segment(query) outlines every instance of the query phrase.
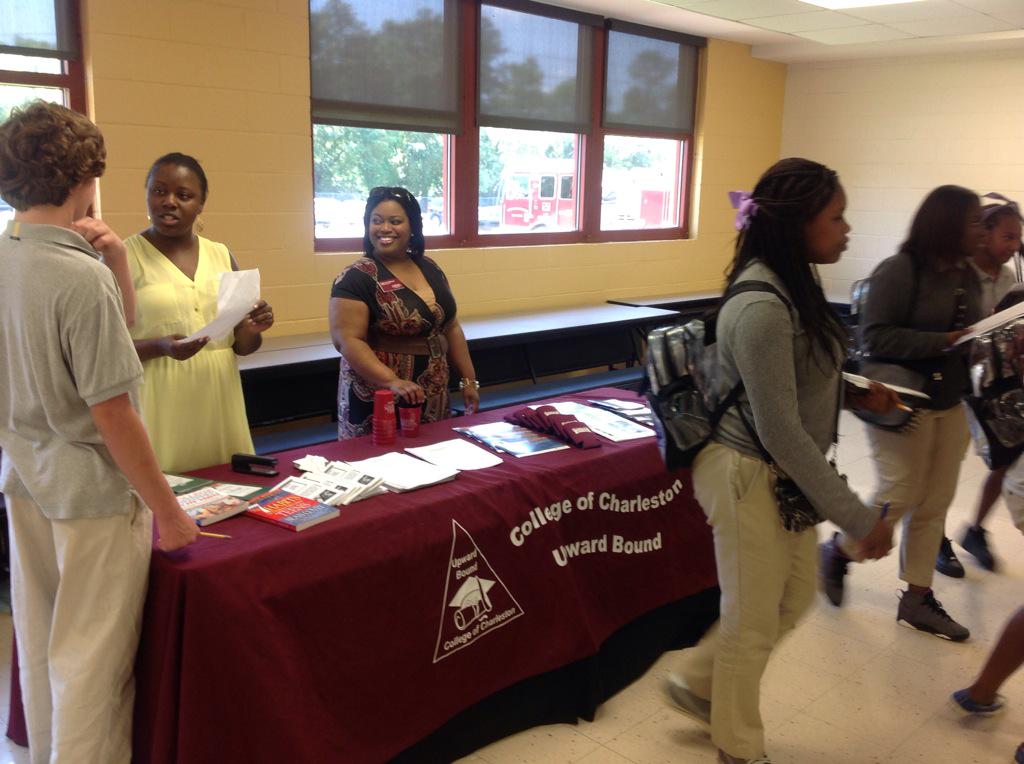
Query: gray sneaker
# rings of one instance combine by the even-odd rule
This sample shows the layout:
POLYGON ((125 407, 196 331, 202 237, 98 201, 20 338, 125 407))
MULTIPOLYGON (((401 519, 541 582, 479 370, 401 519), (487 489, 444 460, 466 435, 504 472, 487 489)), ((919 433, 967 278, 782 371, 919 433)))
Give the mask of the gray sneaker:
POLYGON ((940 602, 935 599, 931 590, 922 595, 909 590, 900 594, 900 601, 898 609, 897 622, 912 628, 926 632, 945 639, 958 642, 966 640, 970 635, 969 630, 950 617, 943 608, 940 602))
POLYGON ((732 756, 718 748, 718 760, 720 764, 773 764, 767 755, 751 759, 746 759, 732 756))
POLYGON ((710 720, 711 702, 696 695, 688 688, 683 680, 674 674, 669 674, 664 684, 664 688, 670 705, 673 709, 706 726, 710 727, 710 720))

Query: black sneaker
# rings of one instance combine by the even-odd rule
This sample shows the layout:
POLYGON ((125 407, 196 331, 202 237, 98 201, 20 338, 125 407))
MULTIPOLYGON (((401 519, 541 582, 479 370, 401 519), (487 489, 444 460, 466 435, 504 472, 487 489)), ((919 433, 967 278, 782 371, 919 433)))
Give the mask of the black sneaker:
POLYGON ((951 618, 930 590, 922 595, 909 590, 900 594, 897 621, 901 624, 952 641, 958 642, 966 640, 970 635, 969 630, 951 618))
POLYGON ((844 580, 850 560, 840 549, 837 542, 838 533, 834 533, 831 540, 819 545, 820 563, 819 572, 821 587, 831 604, 837 607, 842 605, 844 593, 844 580))
POLYGON ((954 552, 949 538, 944 536, 936 559, 935 570, 947 576, 955 578, 963 578, 965 575, 965 571, 961 563, 954 552))
POLYGON ((987 541, 987 532, 979 526, 973 525, 966 528, 964 534, 961 545, 966 551, 976 558, 979 564, 988 571, 994 571, 996 567, 996 562, 992 554, 987 541))

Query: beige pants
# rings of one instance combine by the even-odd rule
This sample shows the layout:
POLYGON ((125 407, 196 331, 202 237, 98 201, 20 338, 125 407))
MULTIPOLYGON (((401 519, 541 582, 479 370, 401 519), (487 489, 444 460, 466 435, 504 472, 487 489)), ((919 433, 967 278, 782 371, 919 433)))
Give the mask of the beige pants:
POLYGON ((686 653, 680 674, 692 692, 711 701, 711 729, 714 745, 735 757, 754 758, 765 753, 764 731, 759 708, 760 682, 772 649, 812 604, 816 586, 816 535, 814 529, 794 534, 783 529, 773 491, 774 479, 766 464, 719 444, 711 444, 701 452, 694 466, 694 491, 712 527, 721 597, 720 621, 697 645, 686 653))
POLYGON ((133 666, 138 642, 152 541, 152 513, 135 499, 125 497, 132 507, 128 514, 76 520, 48 520, 34 501, 25 497, 7 496, 11 535, 11 586, 13 618, 18 642, 21 686, 32 764, 120 764, 131 759, 131 725, 134 699, 133 666))
MULTIPOLYGON (((955 494, 961 465, 970 437, 965 413, 961 404, 941 411, 920 411, 916 427, 903 432, 894 432, 871 426, 867 427, 879 481, 873 504, 880 507, 887 501, 890 505, 888 517, 894 523, 902 519, 902 529, 900 549, 900 578, 909 584, 931 588, 936 558, 944 534, 946 513, 955 494)), ((839 542, 844 551, 855 559, 855 541, 842 535, 839 542)))
POLYGON ((1024 533, 1024 497, 1004 489, 1004 498, 1012 519, 1017 529, 1024 533))

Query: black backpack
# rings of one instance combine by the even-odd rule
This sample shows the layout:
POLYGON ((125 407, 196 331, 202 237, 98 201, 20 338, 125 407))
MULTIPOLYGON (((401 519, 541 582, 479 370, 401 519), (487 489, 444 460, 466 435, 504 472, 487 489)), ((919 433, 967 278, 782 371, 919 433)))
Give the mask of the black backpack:
POLYGON ((659 449, 668 468, 690 467, 700 451, 710 440, 725 412, 735 403, 743 389, 742 379, 730 389, 726 388, 720 374, 716 341, 717 314, 729 299, 738 294, 754 291, 773 293, 792 311, 791 302, 771 284, 763 281, 742 281, 728 288, 714 309, 703 317, 669 327, 659 327, 648 333, 645 367, 645 388, 653 414, 659 449))

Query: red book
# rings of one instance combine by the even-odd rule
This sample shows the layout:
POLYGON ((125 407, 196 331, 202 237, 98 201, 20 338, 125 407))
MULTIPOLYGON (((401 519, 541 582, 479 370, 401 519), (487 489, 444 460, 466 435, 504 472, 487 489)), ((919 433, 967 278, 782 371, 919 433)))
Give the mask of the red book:
POLYGON ((245 514, 256 519, 283 527, 296 532, 338 516, 340 513, 337 507, 330 506, 286 491, 272 491, 257 496, 251 502, 245 514))

